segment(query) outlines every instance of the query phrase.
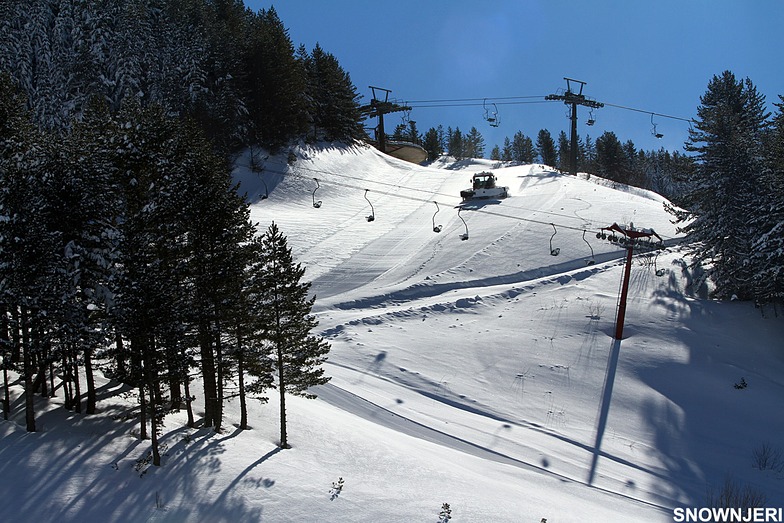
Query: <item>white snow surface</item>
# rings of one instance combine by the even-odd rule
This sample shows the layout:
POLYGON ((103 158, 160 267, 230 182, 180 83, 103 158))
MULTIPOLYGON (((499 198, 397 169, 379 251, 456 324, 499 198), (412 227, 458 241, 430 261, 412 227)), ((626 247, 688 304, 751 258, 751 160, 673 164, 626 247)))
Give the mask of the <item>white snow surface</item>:
POLYGON ((428 167, 402 162, 366 147, 327 144, 294 149, 295 162, 285 155, 258 157, 262 171, 250 169, 247 154, 237 159, 235 177, 262 231, 275 220, 313 283, 318 330, 333 346, 325 369, 332 382, 313 390, 320 399, 288 398, 290 450, 278 450, 279 418, 274 390, 268 403, 250 402, 250 431, 240 431, 237 401, 228 402, 224 433, 185 427, 184 413, 167 416, 162 441, 168 448, 161 465, 137 472, 135 465, 149 450, 149 441, 139 441, 133 391, 101 377, 98 415, 88 416, 65 412, 58 399, 38 401, 38 433, 25 433, 21 387, 14 385, 14 419, 0 423, 0 487, 5 521, 143 522, 303 522, 438 522, 442 503, 450 503, 452 522, 672 522, 674 507, 705 507, 706 489, 720 487, 727 476, 766 494, 769 507, 784 507, 784 472, 754 468, 753 451, 764 443, 784 450, 781 402, 784 392, 784 320, 747 303, 708 300, 689 259, 659 195, 582 174, 572 178, 543 165, 504 166, 485 160, 442 160, 428 167), (615 222, 653 229, 671 245, 656 257, 636 256, 633 262, 623 340, 613 340, 625 249, 596 238, 596 231, 615 222), (491 170, 512 194, 507 200, 468 202, 458 216, 459 194, 475 171, 491 170), (341 477, 345 483, 340 493, 330 489, 341 477), (735 389, 742 376, 749 388, 735 389))

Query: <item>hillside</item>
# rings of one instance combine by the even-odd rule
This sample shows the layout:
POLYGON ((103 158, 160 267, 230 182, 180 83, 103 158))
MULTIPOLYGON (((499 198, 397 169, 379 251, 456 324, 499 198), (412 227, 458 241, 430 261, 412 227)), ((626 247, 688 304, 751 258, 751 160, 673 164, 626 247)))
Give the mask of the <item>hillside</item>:
MULTIPOLYGON (((184 415, 167 416, 164 439, 169 449, 160 469, 138 466, 148 449, 129 414, 136 405, 132 393, 103 379, 99 415, 84 418, 41 401, 40 432, 29 435, 18 421, 0 422, 0 490, 13 500, 3 512, 10 520, 113 521, 438 521, 442 503, 450 503, 453 522, 672 521, 673 507, 704 507, 707 488, 719 488, 727 476, 766 494, 769 506, 784 506, 783 471, 754 469, 751 455, 765 443, 783 450, 784 419, 776 415, 784 389, 783 321, 746 303, 709 301, 681 246, 660 196, 584 175, 568 177, 541 165, 502 167, 487 161, 442 162, 426 168, 401 162, 365 147, 296 148, 293 163, 284 156, 263 158, 260 171, 251 169, 247 157, 238 158, 235 177, 262 229, 275 220, 313 284, 320 331, 333 345, 326 371, 333 381, 317 389, 318 401, 292 399, 289 408, 291 450, 278 450, 276 400, 251 406, 249 432, 229 429, 222 434, 184 428, 184 415), (623 341, 612 339, 624 251, 594 234, 614 222, 652 228, 672 246, 657 257, 635 257, 623 341), (491 169, 512 196, 502 201, 470 202, 458 215, 459 193, 474 172, 491 169), (346 482, 340 492, 329 489, 340 477, 346 482), (743 377, 749 388, 733 388, 743 377)), ((238 420, 237 405, 229 404, 227 427, 238 420)))

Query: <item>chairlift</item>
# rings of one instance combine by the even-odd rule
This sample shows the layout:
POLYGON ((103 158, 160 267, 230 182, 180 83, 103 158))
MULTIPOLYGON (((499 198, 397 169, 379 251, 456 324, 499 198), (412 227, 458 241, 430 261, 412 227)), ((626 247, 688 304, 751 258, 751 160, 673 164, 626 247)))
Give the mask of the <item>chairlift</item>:
POLYGON ((589 116, 586 122, 586 125, 591 126, 593 126, 594 125, 596 121, 593 115, 593 109, 589 109, 589 116))
POLYGON ((317 178, 313 178, 316 183, 316 187, 313 191, 312 195, 313 205, 314 208, 320 208, 322 204, 321 200, 316 201, 315 196, 316 191, 321 187, 317 178))
POLYGON ((591 265, 595 264, 594 253, 594 252, 592 247, 585 237, 587 232, 586 230, 583 230, 583 240, 588 246, 591 251, 591 257, 586 262, 587 265, 591 265))
POLYGON ((656 276, 660 277, 665 275, 667 271, 665 268, 658 268, 657 263, 659 252, 657 251, 654 258, 654 268, 656 276))
POLYGON ((373 206, 369 199, 368 200, 367 194, 370 190, 366 188, 364 197, 369 204, 371 209, 371 214, 365 217, 368 222, 371 222, 375 220, 375 215, 373 206))
POLYGON ((497 104, 491 102, 493 107, 493 111, 491 112, 487 104, 487 99, 483 100, 484 115, 484 119, 493 127, 498 127, 500 124, 500 118, 498 114, 497 104))
POLYGON ((651 120, 652 128, 651 133, 655 138, 660 139, 663 137, 663 134, 658 132, 657 129, 657 124, 653 121, 654 113, 651 113, 651 120))
POLYGON ((438 233, 442 231, 443 226, 439 224, 440 225, 436 225, 435 218, 439 211, 440 210, 437 202, 436 201, 432 202, 436 205, 436 211, 433 215, 432 220, 433 228, 433 232, 438 233))
POLYGON ((469 239, 469 236, 467 224, 460 214, 464 208, 460 207, 458 209, 458 217, 460 218, 464 225, 465 229, 465 233, 460 235, 460 240, 464 241, 469 239))
POLYGON ((411 121, 410 118, 411 109, 406 109, 405 111, 404 109, 402 116, 401 115, 402 123, 404 126, 408 127, 411 121))
POLYGON ((552 243, 553 238, 554 238, 557 233, 557 231, 556 227, 552 222, 551 224, 552 228, 553 226, 554 232, 550 239, 550 254, 553 256, 558 256, 560 252, 560 248, 553 248, 552 243))

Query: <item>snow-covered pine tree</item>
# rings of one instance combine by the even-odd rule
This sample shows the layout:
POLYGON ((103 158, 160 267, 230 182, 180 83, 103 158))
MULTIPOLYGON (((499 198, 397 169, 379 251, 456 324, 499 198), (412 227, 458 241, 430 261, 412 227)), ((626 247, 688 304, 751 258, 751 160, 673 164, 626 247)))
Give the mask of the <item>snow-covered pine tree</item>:
POLYGON ((316 139, 335 140, 349 140, 363 136, 364 132, 360 123, 359 96, 348 74, 333 55, 317 44, 306 59, 307 83, 307 95, 310 100, 311 121, 316 139))
POLYGON ((761 181, 761 203, 762 221, 760 225, 760 235, 752 246, 753 252, 752 259, 755 299, 762 304, 773 303, 779 305, 784 301, 784 97, 779 95, 780 102, 775 104, 777 110, 773 117, 771 130, 765 138, 767 163, 761 181))
POLYGON ((331 347, 324 339, 310 333, 318 324, 311 312, 315 297, 307 298, 311 283, 302 281, 305 271, 301 264, 294 262, 292 252, 287 243, 286 238, 273 221, 262 237, 262 266, 258 274, 264 286, 263 318, 264 336, 273 347, 276 371, 277 385, 280 395, 280 448, 289 448, 286 421, 286 395, 291 394, 313 399, 315 395, 307 390, 311 387, 327 383, 330 378, 325 376, 322 366, 331 347))
POLYGON ((247 429, 247 406, 246 393, 250 393, 264 404, 269 400, 263 393, 274 386, 274 362, 272 352, 272 345, 265 340, 265 323, 266 289, 264 268, 263 247, 261 237, 256 237, 246 246, 247 262, 245 269, 245 277, 241 288, 237 291, 238 301, 234 319, 235 323, 234 334, 236 344, 232 352, 232 357, 236 360, 239 386, 240 408, 241 413, 240 428, 247 429), (250 382, 245 381, 246 375, 253 378, 250 382))
POLYGON ((680 230, 688 233, 695 246, 695 263, 705 264, 714 283, 716 296, 723 299, 735 296, 741 299, 752 299, 754 292, 751 260, 752 246, 762 233, 761 229, 764 222, 761 194, 764 165, 763 137, 768 126, 764 98, 749 79, 737 80, 732 72, 726 71, 712 78, 697 110, 697 117, 687 143, 687 150, 695 153, 696 171, 686 187, 680 202, 688 211, 680 212, 670 209, 681 223, 686 223, 680 230))
POLYGON ((43 385, 48 355, 48 334, 51 322, 49 315, 57 306, 53 303, 57 262, 55 254, 58 243, 57 234, 51 230, 51 199, 47 197, 46 185, 49 176, 46 171, 42 144, 46 140, 33 126, 23 100, 7 75, 0 75, 0 192, 0 301, 12 316, 10 343, 11 359, 21 363, 25 391, 26 429, 31 432, 36 431, 33 397, 35 390, 43 385))
POLYGON ((304 134, 307 130, 307 117, 305 92, 307 80, 304 63, 296 58, 295 48, 276 10, 272 7, 267 10, 261 10, 248 21, 248 49, 246 55, 246 69, 248 74, 249 107, 252 115, 257 142, 274 149, 284 145, 294 137, 304 134))

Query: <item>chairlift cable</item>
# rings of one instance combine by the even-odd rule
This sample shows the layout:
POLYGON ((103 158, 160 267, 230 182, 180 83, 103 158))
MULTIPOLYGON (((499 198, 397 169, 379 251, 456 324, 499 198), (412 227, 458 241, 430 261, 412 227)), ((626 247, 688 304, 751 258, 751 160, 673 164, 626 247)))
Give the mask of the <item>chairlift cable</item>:
MULTIPOLYGON (((590 228, 559 224, 554 222, 522 217, 502 212, 482 208, 480 209, 472 209, 473 212, 515 220, 522 222, 548 226, 556 226, 568 230, 579 232, 588 231, 593 233, 601 231, 601 227, 590 228)), ((432 203, 436 200, 423 198, 392 192, 375 190, 375 192, 381 195, 399 198, 425 203, 432 203)), ((330 184, 341 187, 366 191, 370 190, 365 187, 337 181, 328 181, 311 178, 318 183, 330 184)), ((426 192, 431 195, 438 195, 456 199, 460 197, 449 194, 436 193, 422 189, 407 188, 397 185, 381 182, 372 182, 381 185, 387 185, 395 188, 413 190, 421 192, 426 192)), ((309 176, 293 172, 285 172, 267 168, 265 171, 272 173, 301 178, 309 178, 309 176)), ((508 206, 512 209, 526 210, 559 216, 559 217, 573 219, 573 217, 545 211, 508 206)), ((341 177, 359 180, 369 181, 356 177, 312 169, 308 169, 337 177, 341 177)), ((665 236, 664 239, 675 240, 681 238, 665 236)), ((464 208, 458 205, 459 211, 464 208)), ((450 205, 443 202, 439 202, 444 205, 450 205)))

